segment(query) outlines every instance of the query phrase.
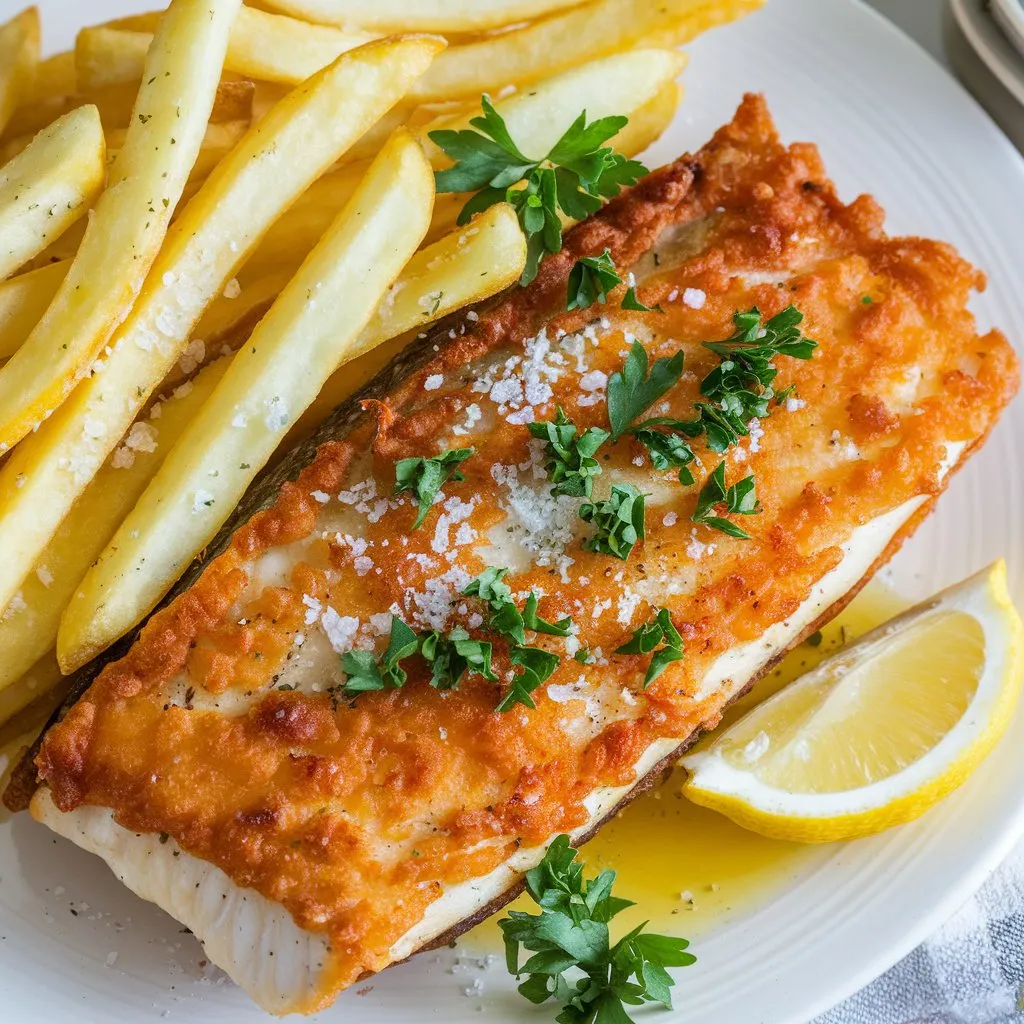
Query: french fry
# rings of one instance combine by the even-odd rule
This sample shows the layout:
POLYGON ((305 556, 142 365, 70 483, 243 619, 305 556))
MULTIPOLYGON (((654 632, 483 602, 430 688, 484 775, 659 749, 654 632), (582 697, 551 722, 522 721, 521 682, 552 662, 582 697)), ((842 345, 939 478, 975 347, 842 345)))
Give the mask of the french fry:
POLYGON ((46 310, 67 273, 71 264, 65 261, 44 266, 32 271, 15 276, 0 284, 0 360, 7 359, 19 348, 46 310))
POLYGON ((237 293, 232 289, 228 289, 211 304, 196 326, 192 336, 203 340, 208 350, 215 350, 218 345, 229 343, 229 339, 235 338, 244 324, 254 323, 253 318, 264 314, 287 284, 301 260, 294 264, 273 270, 242 285, 237 293))
POLYGON ((341 152, 401 96, 444 44, 437 37, 416 36, 378 41, 341 56, 338 61, 286 96, 277 109, 252 129, 215 171, 173 225, 138 301, 114 337, 102 372, 83 380, 70 397, 39 429, 17 446, 0 470, 0 533, 9 549, 0 561, 0 607, 6 605, 77 498, 155 388, 178 359, 196 323, 272 223, 341 152))
POLYGON ((21 105, 30 105, 44 102, 50 99, 73 95, 77 90, 77 82, 75 68, 75 56, 73 51, 62 51, 39 62, 32 85, 26 96, 22 98, 21 105))
POLYGON ((157 405, 148 417, 140 418, 85 489, 19 589, 19 601, 13 602, 0 622, 0 706, 4 691, 31 669, 32 665, 54 647, 61 616, 80 582, 158 470, 165 457, 215 389, 227 368, 229 359, 221 359, 205 367, 191 382, 157 405))
POLYGON ((475 33, 545 16, 566 8, 581 4, 585 0, 477 0, 471 3, 464 0, 266 0, 267 5, 290 15, 325 24, 346 25, 354 24, 384 32, 407 31, 426 31, 443 33, 475 33))
POLYGON ((473 96, 511 84, 520 86, 545 78, 585 62, 652 41, 663 46, 670 37, 674 46, 689 41, 705 30, 737 18, 761 6, 764 0, 658 0, 598 0, 594 2, 510 32, 449 48, 417 84, 413 94, 423 101, 473 96))
POLYGON ((148 50, 153 38, 152 33, 100 26, 83 28, 76 37, 74 54, 77 88, 84 93, 114 85, 140 82, 148 50))
POLYGON ((106 173, 104 136, 96 107, 85 106, 69 113, 38 134, 29 146, 0 169, 0 279, 6 278, 20 266, 42 251, 87 212, 101 191, 106 173))
POLYGON ((40 26, 38 12, 35 7, 29 7, 4 24, 0 26, 0 132, 4 129, 18 105, 30 98, 39 57, 40 39, 40 26))
POLYGON ((420 250, 408 264, 363 332, 365 354, 335 372, 286 438, 284 448, 309 435, 339 405, 368 382, 407 343, 406 332, 421 329, 459 309, 492 296, 517 281, 525 264, 526 244, 514 210, 504 202, 492 207, 475 219, 471 229, 461 229, 420 250))
MULTIPOLYGON (((617 114, 629 114, 641 108, 679 75, 687 63, 687 57, 678 51, 662 49, 639 49, 592 61, 537 83, 526 91, 495 101, 495 108, 504 120, 510 135, 522 153, 534 159, 543 158, 584 110, 589 121, 617 114)), ((436 119, 422 129, 426 154, 438 168, 450 163, 429 138, 429 132, 438 129, 458 130, 470 128, 469 119, 479 114, 479 106, 468 115, 436 119)), ((609 144, 618 147, 618 139, 609 144)))
MULTIPOLYGON (((6 450, 37 426, 64 400, 92 363, 131 308, 162 243, 168 223, 199 150, 220 77, 228 32, 240 0, 172 0, 151 47, 131 126, 105 192, 100 197, 72 267, 49 309, 26 341, 0 371, 0 451, 6 450)), ((0 607, 4 607, 12 594, 0 589, 0 607)))
POLYGON ((427 231, 434 192, 433 172, 414 137, 400 129, 382 150, 358 190, 232 362, 218 388, 167 457, 159 472, 83 581, 62 619, 56 648, 62 669, 80 665, 128 630, 158 602, 196 554, 210 541, 286 433, 288 422, 303 412, 338 366, 358 356, 372 340, 360 333, 427 231))
MULTIPOLYGON (((246 77, 276 83, 297 84, 335 60, 340 54, 372 40, 374 36, 366 32, 344 31, 250 8, 242 7, 231 33, 224 70, 246 77)), ((141 80, 143 62, 151 37, 150 33, 99 26, 81 30, 76 40, 76 70, 79 87, 84 91, 141 80)))
POLYGON ((61 701, 70 687, 70 682, 60 671, 54 650, 50 650, 11 686, 0 692, 0 744, 6 744, 10 738, 15 749, 30 744, 51 713, 61 701))

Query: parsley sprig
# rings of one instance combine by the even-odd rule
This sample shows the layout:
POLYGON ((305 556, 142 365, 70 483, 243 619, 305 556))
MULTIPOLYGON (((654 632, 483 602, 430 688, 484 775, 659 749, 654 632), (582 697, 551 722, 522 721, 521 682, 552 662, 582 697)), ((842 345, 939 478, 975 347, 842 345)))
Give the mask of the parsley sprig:
POLYGON ((587 309, 596 302, 605 303, 609 292, 622 282, 611 256, 610 248, 605 248, 602 254, 596 257, 582 257, 577 260, 568 276, 566 310, 587 309))
POLYGON ((595 457, 598 450, 611 434, 599 427, 590 427, 581 436, 576 426, 566 415, 562 407, 558 405, 554 421, 534 422, 528 426, 533 437, 545 440, 545 469, 553 484, 551 494, 590 498, 592 492, 593 478, 601 473, 601 465, 595 457))
POLYGON ((466 224, 472 216, 503 200, 513 205, 527 240, 527 261, 520 281, 525 285, 534 279, 542 255, 562 250, 562 214, 573 220, 585 219, 601 207, 603 200, 617 195, 623 186, 632 185, 648 171, 639 161, 630 160, 603 144, 623 128, 629 119, 623 116, 609 116, 587 123, 584 110, 547 154, 538 158, 524 155, 512 138, 503 119, 485 94, 481 99, 483 114, 470 120, 473 130, 435 130, 428 135, 455 164, 434 174, 438 193, 476 192, 459 213, 458 224, 466 224))
POLYGON ((697 958, 687 952, 688 940, 645 932, 642 924, 611 944, 608 922, 633 902, 611 895, 616 873, 607 869, 587 880, 567 835, 560 835, 553 841, 541 863, 526 874, 526 890, 540 908, 539 915, 514 910, 498 923, 503 932, 508 970, 517 977, 528 976, 519 986, 520 993, 536 1005, 553 998, 564 1005, 556 1020, 561 1024, 632 1024, 624 1006, 655 1002, 671 1008, 671 989, 675 983, 667 968, 693 965, 697 958), (521 948, 533 954, 520 964, 521 948))
POLYGON ((684 657, 684 647, 682 638, 673 625, 670 613, 667 609, 661 608, 653 619, 637 628, 629 641, 615 650, 615 654, 646 654, 654 652, 647 669, 643 683, 643 690, 647 688, 664 670, 670 663, 680 660, 684 657))
POLYGON ((455 468, 475 453, 475 448, 449 450, 436 457, 414 457, 402 459, 395 464, 396 480, 394 491, 396 495, 409 491, 415 494, 418 506, 418 513, 413 525, 413 529, 419 528, 424 521, 438 492, 449 478, 460 482, 466 478, 455 468))
POLYGON ((496 707, 497 712, 506 712, 519 703, 531 708, 536 706, 531 694, 547 680, 560 664, 560 658, 551 652, 526 645, 526 630, 562 637, 568 636, 572 627, 572 618, 566 617, 556 622, 549 622, 537 615, 538 599, 531 590, 522 611, 515 605, 509 586, 503 581, 508 569, 489 566, 462 591, 465 595, 478 597, 489 605, 489 628, 509 642, 509 659, 520 671, 514 676, 509 689, 496 707))
POLYGON ((596 532, 582 541, 584 549, 626 560, 636 543, 645 537, 645 495, 631 484, 614 484, 609 499, 599 502, 589 502, 582 505, 578 513, 581 519, 595 526, 596 532))
POLYGON ((466 630, 456 627, 445 636, 436 630, 418 635, 398 616, 392 616, 389 644, 383 656, 379 660, 372 651, 354 650, 342 654, 341 665, 347 678, 342 691, 347 698, 366 692, 403 687, 409 675, 401 663, 419 653, 432 667, 431 685, 440 690, 455 689, 467 671, 476 673, 493 682, 498 678, 491 668, 492 643, 473 639, 466 630))
POLYGON ((781 355, 807 360, 811 358, 817 343, 803 336, 798 327, 804 317, 795 306, 791 305, 764 323, 758 308, 734 314, 735 333, 723 342, 703 342, 705 347, 720 357, 720 364, 703 379, 699 390, 708 401, 697 403, 699 425, 711 450, 721 454, 749 433, 748 423, 755 418, 766 418, 770 413, 770 402, 777 397, 772 385, 778 372, 772 360, 781 355))
POLYGON ((638 341, 634 341, 622 369, 611 375, 607 387, 607 406, 613 440, 617 440, 628 431, 634 422, 677 383, 683 371, 684 357, 682 350, 672 356, 659 358, 648 373, 649 359, 645 347, 638 341))
POLYGON ((759 514, 762 508, 756 497, 755 480, 754 475, 749 475, 726 488, 725 464, 723 460, 710 475, 699 492, 696 510, 691 518, 693 522, 705 525, 739 539, 750 539, 750 535, 731 521, 715 514, 716 509, 724 506, 724 511, 729 514, 752 515, 759 514))
MULTIPOLYGON (((624 280, 618 271, 612 258, 610 249, 606 247, 599 257, 580 257, 574 265, 568 278, 566 307, 567 311, 587 309, 596 302, 603 304, 607 301, 607 294, 624 280)), ((660 305, 648 306, 641 302, 636 294, 636 287, 630 274, 630 284, 620 304, 623 309, 644 312, 665 312, 660 305)))

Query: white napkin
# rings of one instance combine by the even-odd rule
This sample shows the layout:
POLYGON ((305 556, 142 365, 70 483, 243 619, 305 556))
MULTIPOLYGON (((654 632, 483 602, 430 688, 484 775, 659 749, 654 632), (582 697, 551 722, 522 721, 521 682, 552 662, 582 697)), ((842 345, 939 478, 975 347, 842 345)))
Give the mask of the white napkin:
POLYGON ((1024 1022, 1024 844, 1020 845, 971 900, 930 939, 874 982, 820 1018, 815 1024, 1004 1024, 1024 1022))

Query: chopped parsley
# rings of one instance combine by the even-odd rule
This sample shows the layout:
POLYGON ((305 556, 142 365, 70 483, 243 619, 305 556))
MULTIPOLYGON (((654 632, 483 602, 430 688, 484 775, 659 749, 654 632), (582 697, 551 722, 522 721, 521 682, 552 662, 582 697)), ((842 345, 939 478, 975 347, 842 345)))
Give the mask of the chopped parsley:
POLYGON ((606 303, 607 293, 620 284, 622 280, 617 271, 609 248, 605 248, 602 254, 596 257, 582 257, 578 259, 571 270, 568 278, 566 310, 587 309, 596 302, 606 303))
POLYGON ((636 543, 645 536, 645 495, 630 484, 614 484, 609 499, 597 503, 589 502, 582 505, 579 510, 580 518, 596 527, 596 533, 583 540, 583 547, 588 550, 626 560, 636 543))
POLYGON ((703 346, 720 357, 720 364, 705 377, 701 384, 701 394, 709 401, 697 403, 699 427, 706 436, 708 448, 721 454, 749 433, 748 424, 753 418, 765 418, 770 414, 769 403, 776 396, 772 386, 778 372, 772 361, 780 354, 804 360, 811 358, 817 343, 803 336, 798 328, 804 317, 795 306, 791 305, 763 324, 761 312, 755 307, 746 312, 734 314, 735 333, 723 342, 705 342, 703 346))
POLYGON ((545 470, 553 483, 552 494, 579 497, 591 497, 593 478, 601 473, 601 466, 595 456, 599 448, 610 436, 608 432, 600 428, 590 427, 582 435, 578 435, 578 429, 568 418, 559 405, 554 421, 530 423, 529 430, 534 437, 545 440, 545 470))
POLYGON ((683 370, 684 358, 681 350, 672 356, 658 359, 648 373, 649 360, 646 350, 639 341, 634 341, 622 369, 611 375, 607 387, 607 406, 613 440, 618 440, 638 418, 678 382, 683 370))
POLYGON ((513 910, 498 923, 503 932, 508 970, 518 978, 527 975, 517 990, 535 1005, 554 999, 563 1005, 556 1019, 562 1024, 632 1024, 624 1006, 655 1002, 671 1009, 674 980, 666 968, 688 966, 696 962, 686 939, 647 933, 642 924, 611 944, 609 921, 633 902, 611 895, 616 873, 608 869, 587 880, 567 834, 554 839, 540 864, 526 873, 526 890, 541 910, 537 915, 513 910), (533 954, 520 964, 520 949, 533 954))
POLYGON ((754 475, 749 475, 727 488, 725 481, 725 464, 723 460, 710 475, 699 493, 696 511, 691 518, 693 522, 704 525, 739 539, 750 539, 750 535, 729 520, 713 514, 722 505, 726 514, 752 515, 760 513, 761 507, 756 497, 754 475))
POLYGON ((648 306, 641 302, 636 295, 635 285, 631 285, 627 290, 621 304, 621 308, 629 310, 644 312, 652 312, 665 313, 660 305, 648 306))
POLYGON ((615 654, 647 654, 655 651, 646 671, 643 683, 644 690, 664 671, 668 664, 680 660, 684 657, 684 647, 682 638, 673 625, 670 612, 663 607, 653 619, 637 628, 629 641, 615 650, 615 654))
POLYGON ((506 712, 519 703, 534 709, 535 703, 530 695, 545 682, 560 664, 560 658, 551 652, 526 645, 526 630, 562 637, 568 636, 572 627, 571 617, 566 617, 556 622, 549 622, 537 615, 538 599, 532 591, 528 594, 522 611, 517 607, 504 577, 509 571, 505 568, 488 567, 462 591, 465 595, 478 597, 490 606, 489 628, 508 641, 510 662, 521 670, 514 676, 509 689, 496 707, 497 712, 506 712))
POLYGON ((586 218, 600 208, 603 200, 617 195, 623 186, 632 185, 648 171, 639 161, 630 160, 603 144, 622 129, 629 119, 623 116, 609 116, 587 123, 584 111, 546 155, 537 159, 523 154, 511 137, 505 122, 485 94, 481 99, 483 114, 470 120, 473 129, 431 131, 428 136, 455 164, 434 174, 438 193, 475 192, 460 212, 458 224, 466 224, 472 216, 499 202, 509 202, 515 209, 527 241, 527 260, 520 282, 525 285, 534 279, 541 257, 562 250, 562 214, 575 221, 586 218))
POLYGON ((432 668, 431 685, 440 690, 447 690, 456 688, 467 670, 480 675, 488 681, 496 681, 498 677, 491 668, 492 643, 473 639, 465 629, 456 626, 447 637, 435 630, 422 637, 420 644, 420 653, 432 668))
POLYGON ((418 514, 412 529, 420 527, 429 512, 437 493, 448 479, 463 481, 464 476, 454 468, 476 453, 474 448, 447 450, 438 456, 428 458, 416 457, 401 459, 395 464, 396 482, 394 491, 395 495, 408 491, 416 495, 418 506, 418 514))
POLYGON ((396 616, 392 616, 391 629, 388 648, 379 663, 373 651, 355 650, 344 653, 341 658, 342 668, 347 677, 344 689, 345 696, 353 696, 360 693, 404 686, 408 675, 399 662, 415 654, 419 646, 419 639, 411 628, 396 616))

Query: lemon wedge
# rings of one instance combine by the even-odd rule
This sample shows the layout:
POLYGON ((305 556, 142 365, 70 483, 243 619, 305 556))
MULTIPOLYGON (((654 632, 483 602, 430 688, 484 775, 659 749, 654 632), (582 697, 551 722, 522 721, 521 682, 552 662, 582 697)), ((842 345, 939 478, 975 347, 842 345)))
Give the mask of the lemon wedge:
POLYGON ((964 782, 998 742, 1010 722, 1019 696, 1024 665, 1024 628, 1008 594, 1005 564, 1001 561, 861 637, 746 715, 705 749, 682 759, 689 776, 683 791, 692 801, 723 813, 739 824, 769 837, 800 842, 827 842, 867 835, 915 819, 964 782))

